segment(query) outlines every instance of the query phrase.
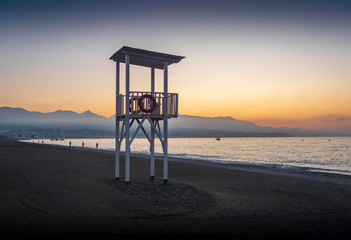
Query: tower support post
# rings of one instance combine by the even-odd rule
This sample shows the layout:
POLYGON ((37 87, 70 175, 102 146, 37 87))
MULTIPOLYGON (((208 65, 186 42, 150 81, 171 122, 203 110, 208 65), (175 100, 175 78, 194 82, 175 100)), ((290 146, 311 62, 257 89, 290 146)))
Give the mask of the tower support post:
MULTIPOLYGON (((154 180, 155 174, 155 153, 154 155, 155 147, 155 132, 153 127, 151 127, 151 135, 150 152, 151 157, 150 158, 150 176, 151 180, 154 180)), ((155 68, 151 68, 151 95, 154 96, 155 92, 155 68)), ((154 121, 152 121, 153 126, 154 125, 154 121)))
POLYGON ((120 136, 119 123, 119 118, 118 114, 120 110, 119 100, 120 88, 120 79, 119 62, 116 62, 116 107, 115 124, 116 124, 115 128, 116 132, 115 141, 115 179, 118 180, 119 180, 119 172, 120 158, 119 160, 120 154, 120 139, 119 134, 120 136))
POLYGON ((125 68, 126 66, 125 72, 126 76, 125 77, 126 82, 125 86, 126 90, 125 89, 126 94, 125 107, 125 158, 125 182, 128 184, 130 181, 130 123, 129 125, 130 119, 129 109, 130 83, 130 58, 129 54, 125 54, 125 68))
POLYGON ((163 110, 163 114, 164 114, 163 118, 164 126, 164 143, 163 150, 164 154, 163 159, 163 182, 165 185, 168 184, 168 64, 166 61, 164 64, 164 100, 163 105, 164 103, 163 110))

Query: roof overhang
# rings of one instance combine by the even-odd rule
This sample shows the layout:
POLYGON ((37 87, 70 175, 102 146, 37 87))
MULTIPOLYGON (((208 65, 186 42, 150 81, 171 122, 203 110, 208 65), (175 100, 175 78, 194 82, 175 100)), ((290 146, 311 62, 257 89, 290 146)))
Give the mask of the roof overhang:
POLYGON ((185 57, 157 52, 140 49, 124 46, 112 55, 109 59, 114 61, 116 62, 120 62, 125 63, 125 55, 129 54, 130 58, 130 64, 147 67, 160 69, 164 69, 165 63, 169 65, 174 64, 172 63, 177 63, 185 57))

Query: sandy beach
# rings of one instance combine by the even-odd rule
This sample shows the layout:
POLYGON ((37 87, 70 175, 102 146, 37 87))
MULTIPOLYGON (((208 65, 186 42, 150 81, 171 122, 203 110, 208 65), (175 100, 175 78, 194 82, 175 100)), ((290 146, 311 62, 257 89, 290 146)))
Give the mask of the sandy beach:
POLYGON ((28 239, 32 237, 43 239, 84 239, 151 238, 164 237, 168 239, 212 239, 220 237, 237 237, 237 239, 305 239, 351 239, 351 176, 293 171, 289 170, 247 166, 217 164, 209 162, 171 159, 169 163, 169 185, 162 185, 162 160, 156 160, 156 176, 154 182, 149 179, 149 160, 147 156, 131 155, 131 182, 128 186, 124 182, 124 157, 121 162, 121 178, 118 182, 114 180, 114 153, 109 151, 62 147, 9 141, 0 141, 0 239, 28 239))

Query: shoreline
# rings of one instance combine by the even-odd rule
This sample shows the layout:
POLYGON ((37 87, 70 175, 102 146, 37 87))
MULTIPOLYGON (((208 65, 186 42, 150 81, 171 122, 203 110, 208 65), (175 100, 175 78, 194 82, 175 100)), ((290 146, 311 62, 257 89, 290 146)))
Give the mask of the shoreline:
MULTIPOLYGON (((175 161, 206 165, 212 167, 217 167, 221 168, 252 172, 272 174, 284 176, 291 176, 300 177, 308 179, 318 179, 327 181, 331 181, 337 183, 339 178, 341 184, 346 184, 351 186, 351 173, 347 173, 339 172, 328 169, 322 169, 302 167, 292 166, 284 167, 284 165, 280 165, 270 166, 272 164, 263 164, 245 163, 225 161, 220 161, 196 158, 177 157, 168 155, 169 161, 175 161)), ((74 146, 69 149, 88 151, 110 153, 114 154, 115 150, 102 149, 98 149, 86 147, 74 147, 74 146)), ((146 159, 150 158, 150 154, 146 153, 136 152, 132 152, 131 155, 146 159)), ((56 144, 44 143, 46 145, 54 147, 65 148, 69 148, 69 147, 61 145, 56 144)), ((155 159, 162 160, 162 155, 155 154, 155 159)), ((24 142, 31 144, 37 144, 41 145, 43 143, 38 143, 24 142)), ((121 152, 121 156, 125 156, 125 152, 121 152)))

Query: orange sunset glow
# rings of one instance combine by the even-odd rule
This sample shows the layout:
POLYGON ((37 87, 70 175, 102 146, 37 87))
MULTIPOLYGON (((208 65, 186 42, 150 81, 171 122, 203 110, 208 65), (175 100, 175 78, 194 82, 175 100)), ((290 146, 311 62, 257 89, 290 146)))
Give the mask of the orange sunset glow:
MULTIPOLYGON (((2 33, 0 76, 1 81, 0 98, 0 106, 20 107, 33 111, 49 112, 61 109, 83 112, 88 110, 110 118, 115 112, 115 71, 113 63, 107 58, 121 46, 126 45, 186 56, 182 64, 176 64, 170 69, 169 92, 180 93, 179 114, 206 116, 230 116, 236 119, 252 121, 261 126, 312 128, 350 128, 350 121, 338 121, 351 115, 351 69, 348 65, 351 61, 351 33, 342 14, 336 15, 321 15, 316 12, 309 16, 301 14, 300 21, 294 21, 292 16, 270 15, 270 18, 263 18, 271 12, 262 12, 262 20, 259 16, 236 14, 219 9, 213 10, 209 15, 216 16, 215 20, 203 14, 191 14, 186 11, 183 19, 174 23, 176 15, 171 13, 165 21, 158 21, 163 15, 154 15, 152 10, 144 12, 140 15, 143 21, 137 21, 132 13, 120 12, 120 17, 105 18, 103 12, 107 9, 97 9, 97 20, 86 20, 92 23, 90 27, 79 27, 80 22, 88 17, 84 11, 75 18, 69 15, 68 19, 54 19, 42 12, 34 19, 35 23, 31 24, 20 18, 15 21, 15 14, 8 13, 6 21, 1 21, 2 33), (336 116, 325 121, 326 116, 336 116)), ((131 78, 131 90, 149 89, 150 71, 141 67, 133 67, 131 78)), ((156 71, 156 90, 162 89, 162 71, 156 71)), ((122 80, 124 72, 122 67, 122 80)))

